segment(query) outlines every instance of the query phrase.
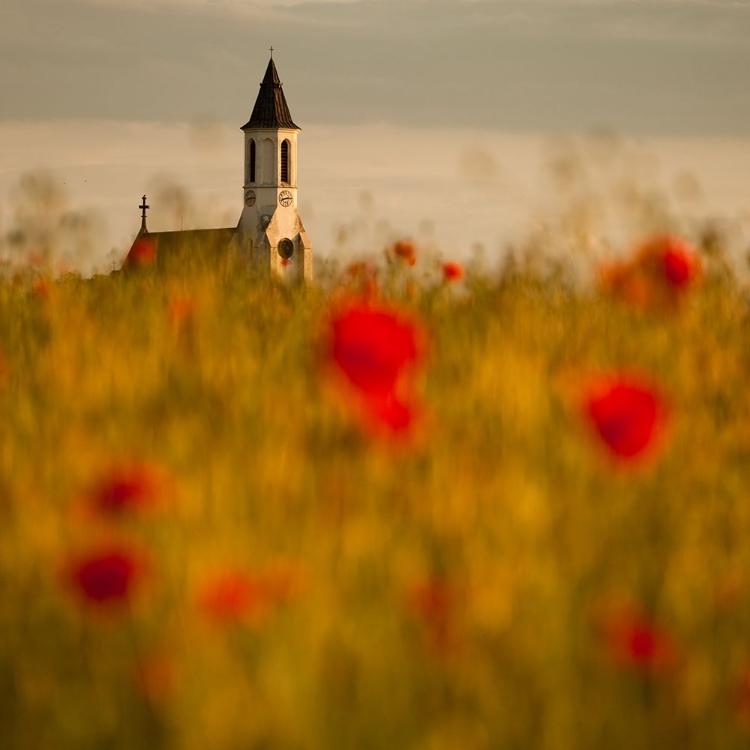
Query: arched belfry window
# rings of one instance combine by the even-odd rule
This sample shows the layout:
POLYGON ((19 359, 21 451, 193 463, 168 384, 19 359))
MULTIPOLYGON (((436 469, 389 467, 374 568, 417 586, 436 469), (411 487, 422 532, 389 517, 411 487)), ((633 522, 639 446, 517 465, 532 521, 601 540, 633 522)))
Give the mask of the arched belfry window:
POLYGON ((290 169, 289 158, 290 144, 288 140, 284 140, 281 145, 281 158, 280 181, 283 183, 290 183, 290 169))
POLYGON ((248 170, 249 182, 254 183, 256 180, 256 146, 255 141, 251 139, 249 143, 248 170))

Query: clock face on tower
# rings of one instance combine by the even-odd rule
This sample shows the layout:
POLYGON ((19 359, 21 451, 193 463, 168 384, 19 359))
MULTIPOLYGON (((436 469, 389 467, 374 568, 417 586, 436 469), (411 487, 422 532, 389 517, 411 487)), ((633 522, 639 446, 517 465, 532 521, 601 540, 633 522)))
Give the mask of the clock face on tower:
POLYGON ((256 200, 256 196, 254 190, 247 190, 245 193, 245 200, 246 206, 251 207, 255 204, 256 200))
POLYGON ((279 202, 282 206, 287 207, 293 203, 293 197, 290 191, 284 190, 279 193, 279 202))

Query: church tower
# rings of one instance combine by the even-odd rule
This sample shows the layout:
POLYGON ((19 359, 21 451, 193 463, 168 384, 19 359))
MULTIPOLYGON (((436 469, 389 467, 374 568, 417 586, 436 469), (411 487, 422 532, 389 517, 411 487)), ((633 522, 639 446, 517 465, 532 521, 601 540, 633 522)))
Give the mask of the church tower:
POLYGON ((244 207, 237 229, 236 242, 241 252, 245 254, 254 267, 275 277, 294 282, 312 283, 312 248, 298 213, 297 178, 298 173, 297 148, 297 136, 300 129, 292 120, 275 64, 271 56, 249 121, 241 129, 244 135, 244 176, 243 195, 244 207))

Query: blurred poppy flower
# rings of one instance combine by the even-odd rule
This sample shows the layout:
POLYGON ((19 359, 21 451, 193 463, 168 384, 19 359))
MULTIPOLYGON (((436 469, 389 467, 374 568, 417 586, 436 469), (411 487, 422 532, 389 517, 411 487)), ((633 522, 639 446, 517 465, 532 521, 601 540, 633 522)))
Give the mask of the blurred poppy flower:
POLYGON ((697 254, 684 243, 668 239, 663 248, 662 258, 665 278, 669 284, 676 288, 684 288, 694 281, 698 274, 699 267, 697 254))
POLYGON ((218 623, 243 622, 248 623, 256 623, 280 605, 287 603, 300 594, 302 581, 299 571, 294 566, 276 565, 266 570, 257 572, 241 570, 227 570, 204 582, 198 596, 198 607, 208 619, 218 623))
POLYGON ((167 309, 167 315, 171 325, 178 330, 185 323, 190 320, 195 312, 196 306, 195 302, 191 297, 180 295, 170 298, 167 309))
POLYGON ((649 284, 648 277, 644 275, 641 269, 631 261, 615 260, 602 265, 599 269, 599 278, 600 286, 618 300, 635 308, 644 310, 654 306, 653 285, 649 284))
POLYGON ((50 294, 50 286, 48 280, 42 276, 33 281, 30 288, 31 294, 39 299, 45 300, 49 298, 50 294))
POLYGON ((645 380, 632 376, 618 374, 600 379, 588 385, 584 399, 585 414, 600 439, 612 455, 619 459, 627 461, 640 457, 655 446, 663 430, 666 421, 667 409, 658 390, 645 380))
POLYGON ((130 549, 118 546, 113 546, 79 557, 70 562, 66 569, 68 583, 76 594, 85 600, 97 605, 122 602, 130 599, 134 588, 144 577, 146 566, 142 557, 130 549))
POLYGON ((166 474, 155 467, 145 463, 135 463, 115 467, 100 477, 97 483, 93 486, 88 495, 90 507, 96 512, 103 515, 116 516, 127 513, 137 513, 151 510, 161 503, 172 493, 166 474))
POLYGON ((415 266, 417 259, 416 252, 416 248, 413 242, 409 240, 400 240, 395 242, 392 248, 392 251, 394 255, 409 266, 415 266))
POLYGON ((625 604, 615 607, 606 612, 600 622, 604 648, 609 659, 618 666, 629 670, 646 674, 663 673, 676 662, 676 650, 673 640, 666 630, 634 606, 625 604))
POLYGON ((156 258, 156 249, 153 241, 146 237, 140 237, 134 243, 126 259, 128 265, 135 268, 146 267, 152 265, 156 258))
POLYGON ((244 620, 251 615, 256 614, 261 602, 258 587, 248 574, 242 571, 229 571, 221 574, 206 582, 203 586, 198 597, 198 607, 208 618, 216 622, 228 622, 244 620))
POLYGON ((368 398, 365 403, 365 414, 373 420, 375 428, 380 425, 395 433, 410 431, 419 417, 420 411, 414 403, 403 402, 393 395, 389 395, 384 398, 374 397, 368 398))
POLYGON ((283 267, 287 267, 291 266, 292 262, 291 259, 287 258, 282 258, 281 261, 281 266, 283 267))
POLYGON ((429 577, 413 584, 406 592, 405 602, 407 610, 420 622, 426 633, 431 650, 444 654, 457 645, 458 625, 458 615, 462 599, 460 592, 445 579, 438 577, 429 577))
POLYGON ((600 268, 601 285, 619 299, 641 309, 668 309, 676 307, 688 289, 695 284, 701 272, 699 255, 686 241, 667 235, 659 235, 645 242, 636 249, 631 259, 615 261, 600 268))
POLYGON ((410 432, 418 412, 411 389, 411 377, 416 366, 421 363, 423 357, 421 331, 415 322, 392 309, 362 301, 354 301, 338 308, 331 318, 329 349, 330 361, 352 386, 352 392, 359 397, 359 404, 368 426, 384 429, 391 434, 410 432))
POLYGON ((462 279, 464 275, 464 270, 462 265, 457 262, 445 262, 442 267, 443 277, 446 282, 456 282, 462 279))
POLYGON ((392 393, 405 369, 419 361, 420 354, 418 329, 414 323, 393 310, 364 303, 354 302, 336 312, 331 321, 331 358, 353 386, 366 395, 384 397, 392 393))

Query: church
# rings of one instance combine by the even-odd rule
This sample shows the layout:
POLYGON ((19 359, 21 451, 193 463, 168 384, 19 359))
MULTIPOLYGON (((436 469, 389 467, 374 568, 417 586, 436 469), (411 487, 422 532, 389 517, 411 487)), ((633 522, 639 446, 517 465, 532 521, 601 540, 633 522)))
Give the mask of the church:
POLYGON ((158 268, 167 266, 170 258, 196 252, 209 256, 232 252, 238 254, 254 269, 269 276, 294 283, 312 283, 313 273, 312 248, 298 212, 298 148, 297 137, 300 129, 293 121, 273 58, 273 50, 249 120, 241 128, 244 135, 244 164, 243 209, 236 227, 181 231, 149 232, 146 223, 148 205, 144 195, 141 207, 141 227, 123 264, 123 270, 144 266, 144 257, 158 268))

